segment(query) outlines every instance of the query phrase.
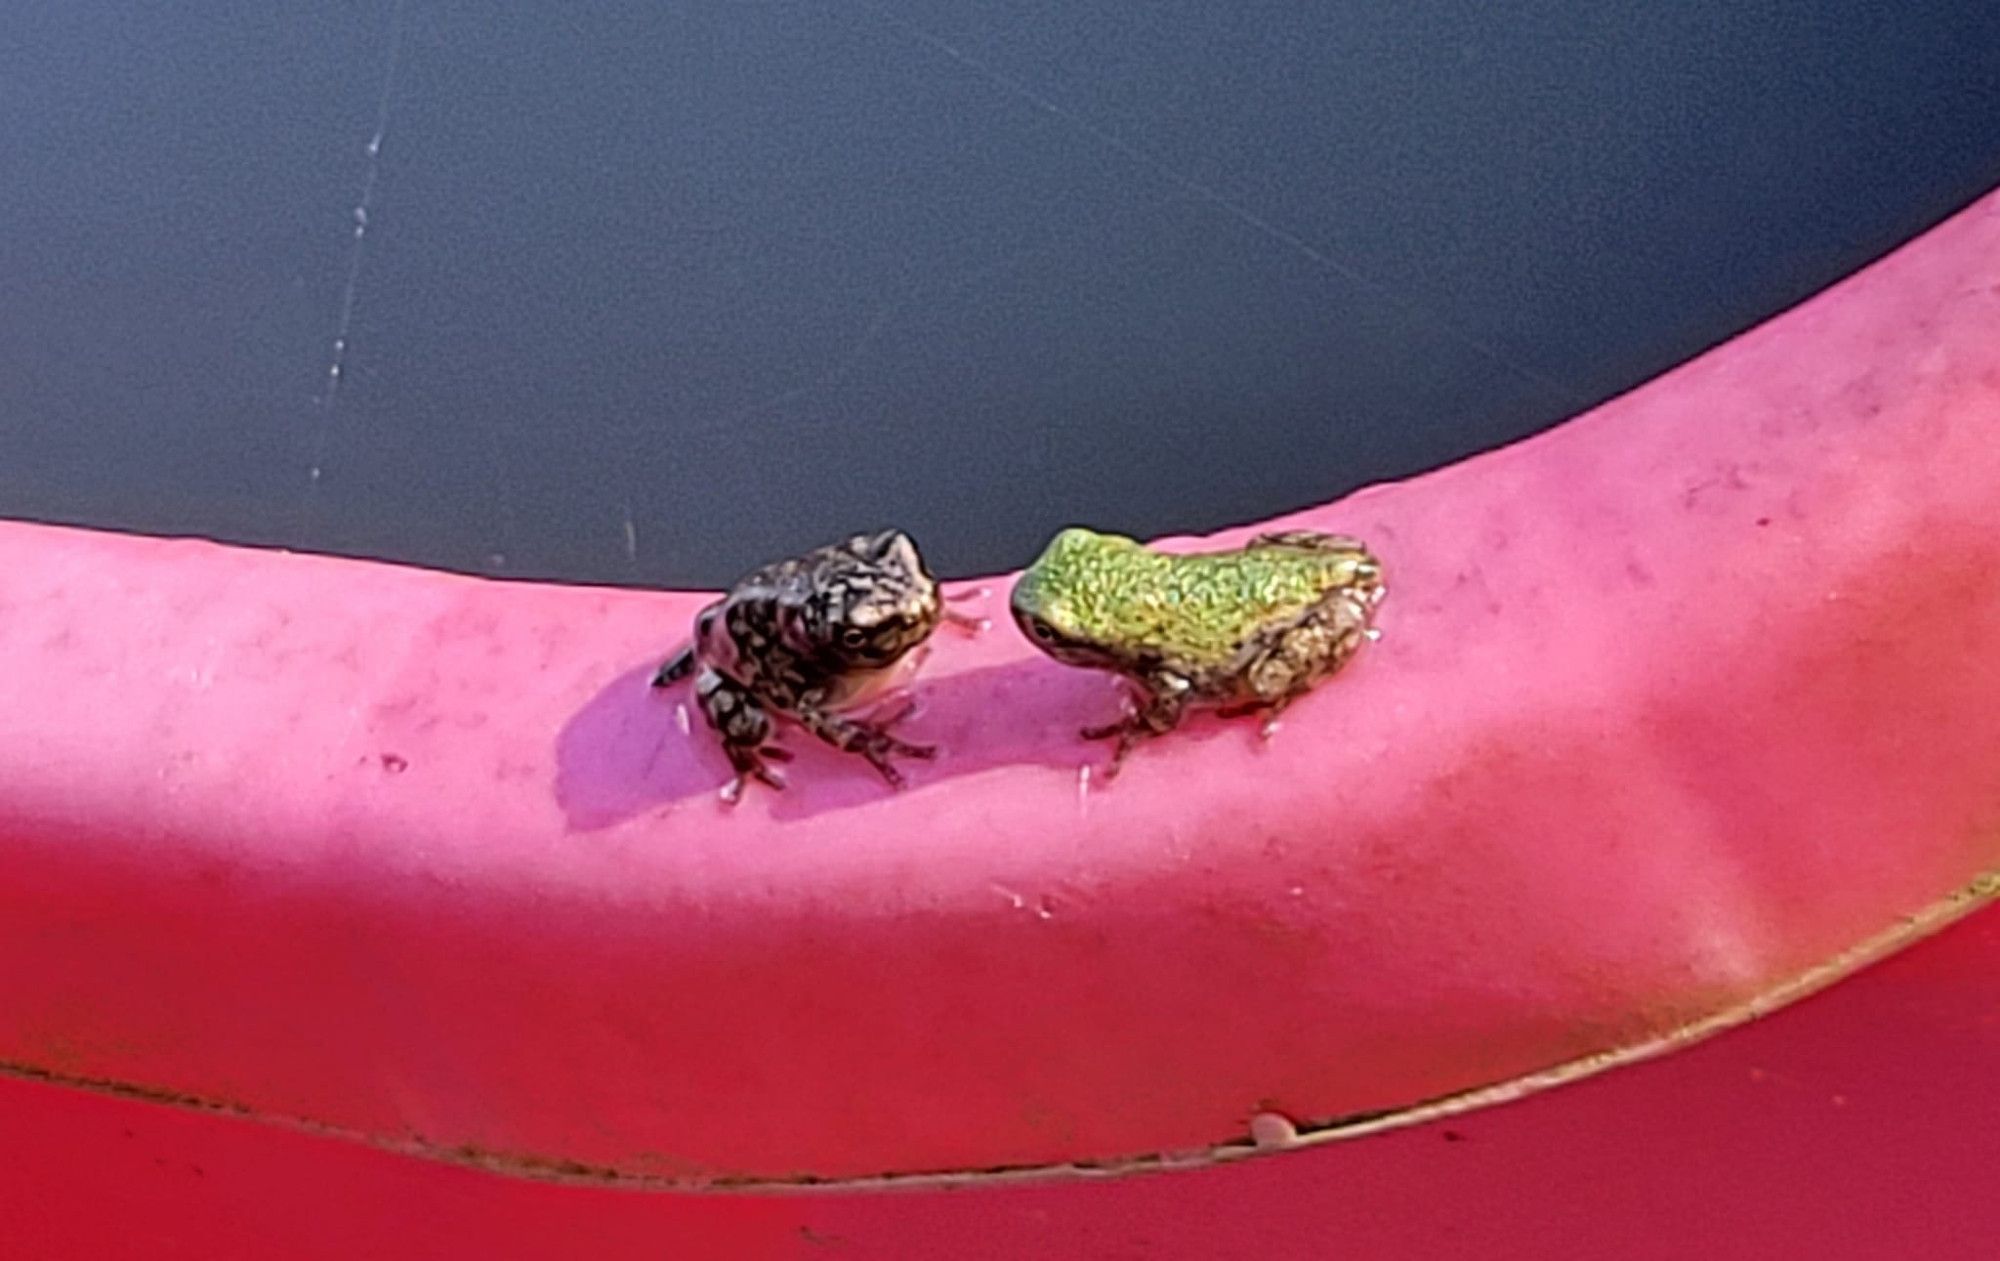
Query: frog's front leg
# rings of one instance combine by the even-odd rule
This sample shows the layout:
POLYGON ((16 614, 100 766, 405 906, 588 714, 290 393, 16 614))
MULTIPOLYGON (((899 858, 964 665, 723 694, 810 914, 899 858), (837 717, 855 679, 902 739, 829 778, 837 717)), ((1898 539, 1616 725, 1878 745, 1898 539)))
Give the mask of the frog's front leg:
POLYGON ((791 760, 790 751, 768 743, 774 726, 767 712, 749 691, 713 669, 702 671, 695 684, 696 697, 709 724, 718 734, 736 777, 722 791, 723 800, 735 805, 747 780, 754 778, 777 790, 785 788, 785 779, 766 762, 791 760))
POLYGON ((859 718, 831 712, 812 702, 801 703, 794 715, 801 726, 836 750, 862 755, 893 788, 904 787, 904 779, 891 760, 892 755, 923 759, 935 757, 935 746, 911 744, 891 734, 889 727, 907 715, 915 705, 906 698, 888 718, 859 718))
POLYGON ((1104 773, 1105 781, 1115 777, 1127 756, 1138 743, 1151 736, 1166 734, 1176 728, 1185 712, 1192 685, 1186 678, 1170 671, 1161 670, 1133 680, 1135 694, 1132 706, 1118 722, 1083 728, 1082 738, 1093 740, 1115 736, 1119 739, 1112 758, 1104 773))

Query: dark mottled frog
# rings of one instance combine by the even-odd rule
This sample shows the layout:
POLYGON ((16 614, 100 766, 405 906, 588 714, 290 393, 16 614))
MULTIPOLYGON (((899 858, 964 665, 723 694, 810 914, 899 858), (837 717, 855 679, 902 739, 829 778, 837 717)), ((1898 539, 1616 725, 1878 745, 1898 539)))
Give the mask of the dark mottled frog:
POLYGON ((719 735, 736 776, 722 795, 733 803, 750 777, 780 789, 785 781, 767 763, 791 759, 789 751, 773 743, 773 714, 793 721, 832 747, 864 757, 894 787, 904 782, 891 757, 930 758, 935 748, 901 741, 888 730, 910 712, 907 700, 888 715, 854 716, 850 711, 886 691, 907 655, 929 637, 941 620, 979 624, 944 609, 939 588, 910 537, 897 529, 862 535, 754 570, 697 615, 692 642, 658 671, 652 685, 662 688, 695 673, 695 696, 709 724, 719 735))

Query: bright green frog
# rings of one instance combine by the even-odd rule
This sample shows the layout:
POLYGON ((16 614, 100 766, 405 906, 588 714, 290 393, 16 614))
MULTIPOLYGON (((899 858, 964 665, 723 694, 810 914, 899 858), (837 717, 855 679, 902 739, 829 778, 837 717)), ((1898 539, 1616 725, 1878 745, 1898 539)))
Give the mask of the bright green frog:
POLYGON ((1267 735, 1281 710, 1348 661, 1366 639, 1385 588, 1381 563, 1359 540, 1305 530, 1261 535, 1238 550, 1176 555, 1152 551, 1131 539, 1072 527, 1059 533, 1014 587, 1010 605, 1021 628, 1038 647, 1062 663, 1116 672, 1133 686, 1132 709, 1118 722, 1082 730, 1085 739, 1119 737, 1107 778, 1141 739, 1171 731, 1190 707, 1211 707, 1228 716, 1262 712, 1267 735))

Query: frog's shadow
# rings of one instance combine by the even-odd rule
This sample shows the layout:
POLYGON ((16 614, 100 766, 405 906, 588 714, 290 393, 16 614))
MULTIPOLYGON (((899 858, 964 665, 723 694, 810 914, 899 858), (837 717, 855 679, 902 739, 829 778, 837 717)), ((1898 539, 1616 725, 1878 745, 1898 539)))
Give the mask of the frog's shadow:
MULTIPOLYGON (((1041 765, 1073 773, 1084 765, 1101 768, 1108 758, 1110 741, 1084 741, 1079 728, 1116 718, 1119 702, 1108 675, 1063 668, 1038 657, 922 680, 911 690, 916 709, 897 734, 940 750, 932 760, 898 759, 911 793, 922 793, 953 779, 1004 764, 1041 765)), ((650 686, 656 662, 621 673, 578 709, 556 737, 556 798, 572 831, 595 831, 697 798, 725 810, 717 795, 731 777, 728 762, 684 682, 664 689, 650 686)), ((743 791, 764 797, 774 818, 797 818, 862 805, 894 792, 863 759, 828 748, 792 724, 780 722, 778 740, 796 756, 782 767, 790 786, 779 792, 753 782, 743 791)), ((1195 718, 1175 739, 1211 737, 1234 725, 1195 718)))

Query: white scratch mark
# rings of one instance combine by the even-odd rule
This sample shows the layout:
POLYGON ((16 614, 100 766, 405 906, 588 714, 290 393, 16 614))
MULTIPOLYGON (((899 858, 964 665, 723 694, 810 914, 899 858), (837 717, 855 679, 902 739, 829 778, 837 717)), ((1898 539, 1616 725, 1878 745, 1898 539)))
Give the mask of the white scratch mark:
POLYGON ((341 383, 346 375, 346 363, 369 222, 369 213, 380 172, 380 157, 389 122, 392 100, 403 54, 406 0, 398 0, 391 14, 389 37, 374 129, 364 148, 366 160, 360 191, 351 213, 351 234, 347 270, 338 308, 328 367, 322 391, 312 400, 319 417, 309 471, 306 509, 309 516, 322 475, 325 455, 341 383))
POLYGON ((836 363, 812 379, 773 394, 730 413, 720 422, 724 429, 732 430, 745 420, 814 395, 830 392, 842 385, 865 360, 880 336, 902 313, 922 299, 980 284, 991 276, 1049 247, 1036 245, 1008 252, 966 273, 940 282, 916 281, 905 286, 900 293, 882 305, 836 363))
POLYGON ((876 9, 877 19, 936 51, 1003 90, 1038 108, 1271 240, 1281 244, 1322 269, 1339 276, 1396 307, 1426 319, 1446 335, 1568 402, 1581 400, 1580 392, 1528 365, 1498 346, 1469 332, 1406 297, 1386 283, 1369 276, 1256 213, 1241 202, 1193 178, 1100 125, 1069 110, 1026 83, 996 69, 945 40, 876 9))

